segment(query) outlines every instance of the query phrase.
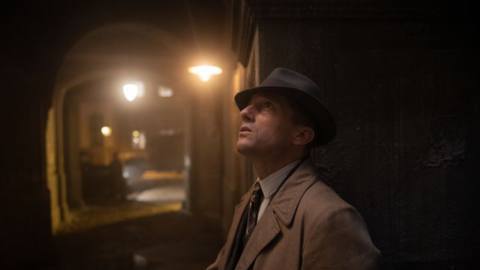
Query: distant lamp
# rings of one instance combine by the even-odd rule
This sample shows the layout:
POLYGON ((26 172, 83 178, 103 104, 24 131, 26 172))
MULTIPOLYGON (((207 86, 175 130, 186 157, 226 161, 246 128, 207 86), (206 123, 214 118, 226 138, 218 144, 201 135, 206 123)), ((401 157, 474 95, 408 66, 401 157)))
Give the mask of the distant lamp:
POLYGON ((103 136, 108 137, 110 136, 112 132, 111 128, 107 126, 103 126, 101 129, 101 134, 102 132, 103 136))
POLYGON ((143 96, 143 84, 139 82, 131 82, 133 83, 128 83, 124 85, 123 86, 123 91, 124 97, 128 100, 126 101, 132 102, 137 98, 143 96))
POLYGON ((158 89, 158 94, 159 96, 164 98, 168 98, 173 96, 173 90, 171 88, 163 86, 160 86, 158 89))
POLYGON ((133 149, 145 149, 146 145, 146 137, 144 132, 136 130, 135 129, 132 133, 132 145, 133 149))
POLYGON ((209 65, 201 65, 197 66, 194 66, 189 68, 189 72, 198 76, 201 81, 206 82, 210 80, 212 76, 218 75, 222 73, 222 69, 220 67, 209 65))

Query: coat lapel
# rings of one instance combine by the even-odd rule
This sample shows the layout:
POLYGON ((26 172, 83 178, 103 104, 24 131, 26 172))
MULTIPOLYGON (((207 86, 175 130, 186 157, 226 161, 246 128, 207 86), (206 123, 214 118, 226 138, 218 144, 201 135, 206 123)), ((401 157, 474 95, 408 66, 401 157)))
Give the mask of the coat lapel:
POLYGON ((248 203, 250 195, 252 191, 252 187, 247 193, 243 195, 239 203, 235 208, 234 213, 232 220, 231 227, 228 233, 225 245, 225 255, 219 262, 220 269, 225 269, 227 262, 232 250, 234 243, 237 230, 243 213, 248 203))
POLYGON ((267 208, 264 213, 262 217, 259 221, 251 235, 237 264, 236 270, 247 270, 252 263, 253 263, 255 259, 260 253, 281 231, 276 217, 271 208, 267 208))

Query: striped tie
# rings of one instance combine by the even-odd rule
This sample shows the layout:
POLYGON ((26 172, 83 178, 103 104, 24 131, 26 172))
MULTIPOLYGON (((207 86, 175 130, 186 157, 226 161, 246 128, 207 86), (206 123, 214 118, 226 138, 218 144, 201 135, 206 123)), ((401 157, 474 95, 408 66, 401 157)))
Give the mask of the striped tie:
POLYGON ((243 240, 245 246, 254 229, 257 222, 259 208, 261 203, 263 199, 263 195, 262 191, 258 182, 256 182, 254 186, 248 207, 247 220, 247 224, 243 240))

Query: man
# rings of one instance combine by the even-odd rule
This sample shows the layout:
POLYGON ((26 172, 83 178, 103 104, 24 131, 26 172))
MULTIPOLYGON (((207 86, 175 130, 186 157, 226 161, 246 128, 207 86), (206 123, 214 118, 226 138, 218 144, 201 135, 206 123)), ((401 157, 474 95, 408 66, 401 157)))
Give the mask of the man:
POLYGON ((365 224, 359 213, 325 184, 313 166, 309 156, 311 148, 328 143, 335 135, 335 124, 330 114, 320 101, 320 89, 313 81, 301 74, 285 68, 277 68, 257 87, 242 91, 235 96, 236 103, 240 110, 241 124, 237 144, 237 151, 251 160, 258 178, 254 185, 243 197, 235 210, 232 223, 224 246, 208 270, 239 270, 348 269, 376 269, 379 252, 371 241, 365 224))

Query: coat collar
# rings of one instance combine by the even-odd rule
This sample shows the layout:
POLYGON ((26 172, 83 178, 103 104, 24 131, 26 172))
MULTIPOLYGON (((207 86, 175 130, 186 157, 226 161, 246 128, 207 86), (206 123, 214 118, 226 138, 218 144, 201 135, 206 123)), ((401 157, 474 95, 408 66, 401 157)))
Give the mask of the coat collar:
POLYGON ((272 200, 269 206, 276 215, 285 226, 290 227, 298 205, 304 193, 316 180, 316 175, 314 166, 310 159, 307 159, 290 177, 280 189, 276 195, 272 200))

